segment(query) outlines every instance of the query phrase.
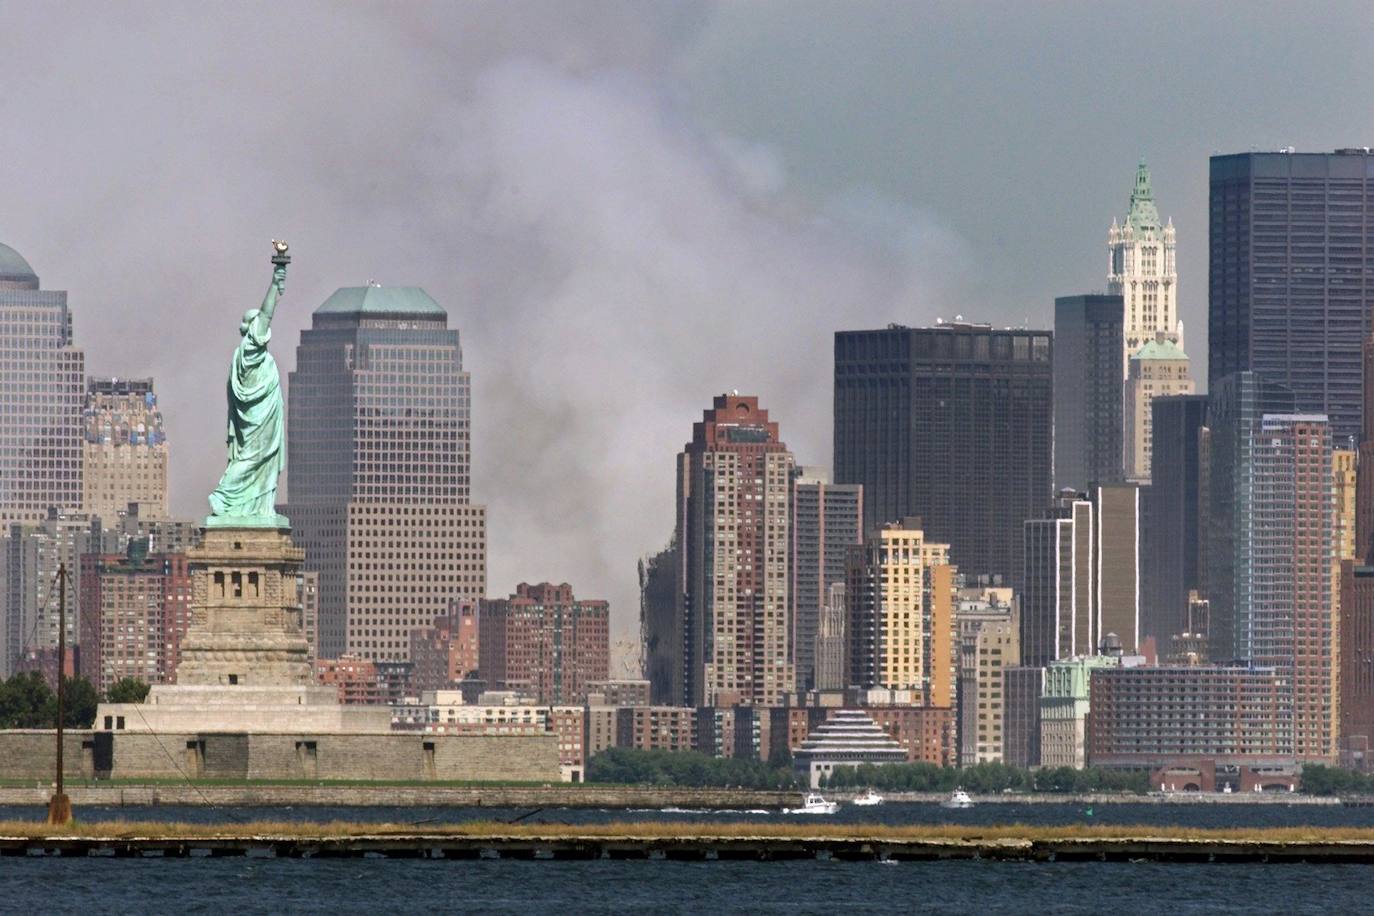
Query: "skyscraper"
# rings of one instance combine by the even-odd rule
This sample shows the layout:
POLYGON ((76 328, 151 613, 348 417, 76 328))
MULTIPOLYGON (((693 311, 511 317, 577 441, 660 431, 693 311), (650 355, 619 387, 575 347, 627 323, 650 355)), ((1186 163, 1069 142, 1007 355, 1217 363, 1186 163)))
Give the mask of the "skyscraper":
POLYGON ((166 518, 169 512, 167 483, 168 447, 151 379, 90 378, 87 383, 83 413, 84 463, 82 512, 100 517, 107 525, 113 525, 131 503, 138 503, 145 517, 166 518))
POLYGON ((1126 479, 1146 485, 1151 482, 1153 438, 1151 402, 1158 397, 1191 394, 1194 390, 1187 354, 1161 334, 1155 339, 1150 341, 1130 357, 1125 396, 1126 479))
POLYGON ((959 323, 919 329, 894 326, 882 330, 835 333, 834 460, 836 481, 864 486, 865 531, 908 517, 920 517, 930 540, 950 544, 951 562, 969 577, 994 573, 1015 586, 1022 572, 1022 520, 1038 516, 1053 497, 1053 333, 959 323))
POLYGON ((293 526, 293 540, 306 551, 305 569, 319 573, 319 653, 325 659, 348 653, 379 662, 407 662, 411 630, 429 627, 454 598, 481 598, 486 582, 485 507, 470 503, 470 376, 464 371, 458 330, 447 327, 447 313, 421 288, 372 286, 339 289, 314 311, 311 328, 302 331, 295 372, 290 373, 288 407, 288 513, 293 526))
POLYGON ((1055 298, 1055 334, 1057 354, 1053 372, 1054 416, 1054 455, 1056 488, 1082 490, 1095 483, 1115 483, 1123 479, 1123 420, 1122 405, 1123 301, 1121 295, 1081 295, 1055 298))
POLYGON ((827 470, 820 468, 798 467, 792 493, 792 640, 798 691, 816 687, 816 661, 817 641, 831 586, 844 583, 847 554, 850 547, 862 542, 862 488, 857 485, 831 484, 827 470))
POLYGON ((1161 333, 1176 344, 1182 346, 1177 307, 1177 277, 1175 263, 1175 231, 1171 221, 1162 226, 1152 190, 1148 168, 1143 159, 1138 166, 1126 217, 1119 227, 1114 219, 1108 235, 1109 260, 1108 291, 1122 297, 1124 309, 1124 345, 1122 369, 1123 376, 1130 356, 1161 333))
POLYGON ((1370 237, 1374 237, 1374 216, 1366 202, 1374 192, 1374 157, 1364 148, 1324 153, 1248 153, 1214 156, 1210 159, 1209 390, 1226 375, 1249 370, 1292 389, 1299 412, 1328 414, 1335 443, 1342 446, 1359 433, 1361 418, 1361 349, 1374 302, 1374 262, 1365 257, 1370 237))
POLYGON ((729 394, 715 397, 678 459, 678 519, 676 541, 682 551, 683 645, 685 705, 778 705, 784 693, 795 689, 795 673, 789 653, 790 621, 789 540, 793 457, 779 437, 778 426, 758 404, 758 397, 729 394))
POLYGON ((149 554, 146 539, 130 540, 124 553, 87 553, 81 557, 80 586, 82 613, 80 623, 80 665, 82 674, 101 692, 123 678, 133 678, 149 685, 174 683, 181 641, 190 620, 191 580, 185 554, 149 554))
POLYGON ((1154 637, 1158 646, 1167 647, 1172 636, 1190 631, 1185 622, 1189 591, 1201 589, 1200 515, 1201 431, 1206 421, 1207 397, 1203 395, 1156 397, 1151 403, 1153 456, 1152 483, 1147 493, 1151 508, 1143 514, 1148 520, 1150 535, 1142 540, 1149 545, 1149 553, 1142 556, 1142 589, 1141 636, 1154 637))
POLYGON ((642 559, 637 566, 640 596, 640 633, 644 662, 644 676, 650 682, 651 702, 658 705, 670 705, 684 702, 686 677, 684 656, 685 630, 683 601, 679 589, 685 579, 679 564, 681 556, 675 540, 665 550, 642 559))
POLYGON ((478 616, 479 676, 495 689, 526 690, 542 704, 585 704, 591 683, 609 678, 609 607, 606 601, 576 599, 569 584, 554 585, 546 582, 536 585, 519 583, 516 593, 505 599, 483 600, 478 616))
POLYGON ((83 351, 72 344, 72 318, 67 306, 67 292, 41 290, 39 279, 27 262, 14 250, 0 243, 0 404, 5 405, 0 417, 0 523, 46 520, 50 506, 69 513, 79 510, 82 502, 82 444, 81 421, 85 368, 83 351))
POLYGON ((1363 415, 1357 467, 1354 559, 1342 561, 1341 594, 1339 609, 1339 697, 1340 737, 1343 748, 1359 747, 1359 753, 1367 753, 1374 738, 1374 461, 1370 457, 1374 452, 1374 335, 1366 339, 1363 350, 1363 415))
POLYGON ((874 530, 861 545, 849 549, 846 589, 849 610, 847 626, 850 654, 846 681, 853 687, 919 691, 924 706, 953 707, 957 688, 957 659, 954 640, 955 571, 949 564, 949 546, 928 541, 918 519, 909 519, 874 530))

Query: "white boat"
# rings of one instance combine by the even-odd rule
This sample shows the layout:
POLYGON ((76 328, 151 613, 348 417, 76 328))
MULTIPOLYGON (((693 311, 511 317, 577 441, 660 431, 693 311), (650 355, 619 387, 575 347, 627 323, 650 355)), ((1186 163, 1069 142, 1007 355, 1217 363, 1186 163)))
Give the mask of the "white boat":
POLYGON ((817 793, 811 793, 806 796, 802 807, 784 809, 787 814, 834 814, 838 809, 838 804, 827 800, 817 793))
POLYGON ((864 794, 853 799, 851 804, 857 806, 875 806, 882 805, 884 801, 883 797, 870 788, 864 794))
POLYGON ((949 809, 962 809, 971 808, 974 804, 970 796, 961 788, 956 788, 948 799, 942 803, 942 806, 949 809))

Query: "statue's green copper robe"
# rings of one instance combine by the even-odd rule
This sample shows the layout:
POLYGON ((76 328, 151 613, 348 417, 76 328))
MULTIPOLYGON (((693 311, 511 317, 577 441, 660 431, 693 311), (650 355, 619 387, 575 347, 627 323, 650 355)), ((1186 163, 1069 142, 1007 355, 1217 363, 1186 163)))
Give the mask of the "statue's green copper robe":
POLYGON ((272 332, 266 322, 256 316, 249 321, 234 355, 227 386, 228 408, 228 463, 218 486, 209 498, 213 515, 245 520, 256 519, 267 522, 277 518, 274 507, 278 476, 284 465, 283 401, 277 364, 267 348, 272 332))

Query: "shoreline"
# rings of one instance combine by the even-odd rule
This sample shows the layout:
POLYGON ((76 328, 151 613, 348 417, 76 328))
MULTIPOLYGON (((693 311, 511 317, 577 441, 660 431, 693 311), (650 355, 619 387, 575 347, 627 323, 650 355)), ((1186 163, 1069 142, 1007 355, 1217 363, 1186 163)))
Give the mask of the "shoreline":
MULTIPOLYGON (((408 807, 599 808, 776 809, 798 806, 805 791, 578 785, 522 786, 324 785, 219 784, 69 785, 66 790, 74 806, 119 807, 123 806, 268 807, 408 807)), ((1283 793, 1225 794, 1180 793, 1167 795, 1077 794, 1036 793, 972 795, 976 805, 1030 804, 1110 805, 1114 804, 1295 805, 1339 806, 1346 804, 1374 805, 1374 800, 1283 793)), ((0 806, 46 806, 52 790, 48 785, 25 787, 0 787, 0 806)), ((938 804, 948 799, 948 793, 883 792, 888 803, 938 804)), ((862 793, 821 791, 825 798, 845 802, 862 793)))

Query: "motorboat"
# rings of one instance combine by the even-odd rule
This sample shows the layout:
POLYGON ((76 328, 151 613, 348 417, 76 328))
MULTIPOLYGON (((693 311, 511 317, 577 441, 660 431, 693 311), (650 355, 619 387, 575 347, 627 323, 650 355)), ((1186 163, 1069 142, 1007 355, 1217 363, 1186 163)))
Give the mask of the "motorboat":
POLYGON ((973 801, 969 794, 961 788, 956 788, 951 795, 942 805, 944 808, 953 809, 965 809, 973 807, 973 801))
POLYGON ((852 800, 851 804, 855 806, 878 806, 884 803, 884 798, 871 788, 863 794, 857 797, 852 800))
POLYGON ((789 808, 784 810, 789 814, 834 814, 838 809, 838 803, 825 800, 819 793, 810 793, 805 796, 803 805, 798 808, 789 808))

